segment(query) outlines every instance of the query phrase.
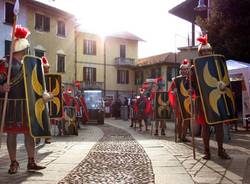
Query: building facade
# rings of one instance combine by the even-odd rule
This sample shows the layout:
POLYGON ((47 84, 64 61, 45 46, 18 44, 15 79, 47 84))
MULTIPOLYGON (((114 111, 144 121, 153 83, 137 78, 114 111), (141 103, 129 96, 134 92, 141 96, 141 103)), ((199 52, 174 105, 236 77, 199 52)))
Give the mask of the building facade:
MULTIPOLYGON (((14 16, 13 11, 14 5, 14 1, 10 0, 1 0, 0 3, 0 47, 0 58, 4 57, 4 56, 9 54, 10 50, 11 42, 11 37, 13 22, 13 18, 14 16)), ((26 5, 22 4, 20 4, 20 12, 18 17, 17 24, 27 27, 27 9, 26 5)))
POLYGON ((130 33, 126 32, 109 35, 103 38, 95 34, 84 32, 78 32, 76 41, 77 49, 77 81, 80 81, 82 90, 91 88, 98 89, 102 89, 104 93, 104 97, 113 99, 125 97, 125 96, 129 97, 136 90, 136 86, 134 82, 135 78, 134 71, 138 58, 138 41, 141 41, 141 39, 130 33))
MULTIPOLYGON (((20 0, 20 12, 17 18, 17 25, 21 25, 28 28, 32 34, 28 38, 31 45, 30 50, 30 54, 34 55, 39 57, 46 56, 48 60, 51 67, 50 72, 53 73, 58 73, 62 74, 63 82, 68 83, 72 83, 75 79, 75 19, 73 15, 51 6, 34 0, 20 0)), ((11 42, 11 34, 13 22, 13 10, 15 1, 7 0, 0 1, 0 6, 1 10, 5 10, 0 12, 0 18, 2 23, 0 25, 0 57, 2 57, 9 54, 10 50, 11 42)))
POLYGON ((75 20, 74 16, 68 13, 56 8, 40 2, 36 1, 27 0, 27 26, 31 32, 30 39, 31 48, 30 49, 31 54, 39 57, 46 56, 49 62, 50 66, 50 73, 58 73, 62 75, 62 81, 65 83, 73 83, 75 79, 75 20))
POLYGON ((178 74, 180 62, 177 61, 177 55, 174 53, 165 53, 163 54, 157 55, 145 58, 142 58, 138 60, 137 66, 135 72, 135 83, 137 86, 137 88, 141 87, 142 84, 148 79, 154 79, 160 77, 162 77, 165 82, 164 89, 168 90, 169 87, 171 82, 172 82, 172 78, 176 77, 178 74))

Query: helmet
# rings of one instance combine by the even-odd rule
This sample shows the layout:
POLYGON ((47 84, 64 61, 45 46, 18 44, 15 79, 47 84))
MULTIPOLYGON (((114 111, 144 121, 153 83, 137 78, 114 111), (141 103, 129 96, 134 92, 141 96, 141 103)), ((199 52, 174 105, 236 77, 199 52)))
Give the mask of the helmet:
POLYGON ((73 88, 69 87, 67 89, 67 93, 70 94, 71 94, 73 90, 71 89, 73 88))
POLYGON ((182 62, 182 64, 180 66, 180 75, 185 76, 186 76, 190 73, 189 72, 191 66, 190 61, 188 59, 184 59, 182 62))
POLYGON ((200 45, 198 47, 198 52, 200 56, 208 55, 212 54, 212 48, 210 44, 208 42, 208 38, 206 34, 204 37, 201 37, 197 38, 197 42, 198 40, 200 43, 200 45))
POLYGON ((13 52, 19 52, 24 50, 30 47, 30 45, 27 39, 27 38, 30 33, 28 29, 19 25, 17 25, 15 29, 15 33, 14 48, 13 52))
POLYGON ((44 73, 49 73, 49 70, 50 66, 46 57, 44 56, 42 56, 41 61, 42 59, 42 64, 44 69, 44 73))

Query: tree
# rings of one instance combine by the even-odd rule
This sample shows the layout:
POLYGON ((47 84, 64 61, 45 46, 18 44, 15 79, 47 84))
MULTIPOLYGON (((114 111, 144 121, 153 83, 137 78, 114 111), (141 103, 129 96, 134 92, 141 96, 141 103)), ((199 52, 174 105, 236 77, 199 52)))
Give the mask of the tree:
POLYGON ((207 31, 209 41, 212 46, 215 53, 222 54, 228 59, 233 59, 243 61, 250 63, 250 0, 211 0, 211 13, 208 21, 199 17, 196 20, 196 22, 202 29, 207 31))

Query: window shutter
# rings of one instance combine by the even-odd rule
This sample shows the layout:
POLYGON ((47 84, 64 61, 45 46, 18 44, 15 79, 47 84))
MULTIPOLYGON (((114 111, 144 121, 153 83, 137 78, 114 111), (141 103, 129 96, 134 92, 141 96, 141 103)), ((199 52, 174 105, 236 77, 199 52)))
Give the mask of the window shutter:
POLYGON ((125 58, 126 56, 126 45, 120 45, 120 56, 121 58, 125 58))
POLYGON ((83 67, 83 81, 86 81, 86 67, 83 67))
POLYGON ((83 44, 84 54, 87 54, 87 41, 85 39, 83 44))
POLYGON ((5 40, 5 56, 10 54, 11 41, 7 40, 5 40))
POLYGON ((93 55, 96 55, 96 41, 93 41, 93 55))
POLYGON ((42 16, 38 14, 35 14, 35 29, 40 30, 42 29, 42 16))
POLYGON ((48 17, 44 17, 44 31, 49 32, 50 30, 50 18, 48 17))
POLYGON ((5 22, 8 23, 13 24, 14 18, 13 20, 14 16, 13 9, 14 9, 14 5, 10 3, 6 3, 5 6, 6 10, 5 8, 5 22))
POLYGON ((96 82, 96 68, 93 68, 93 82, 96 82))
POLYGON ((63 64, 62 72, 65 72, 65 55, 63 55, 62 58, 62 66, 63 64))
POLYGON ((119 75, 120 77, 120 70, 117 70, 117 82, 119 85, 120 81, 119 79, 120 79, 119 75))
POLYGON ((66 23, 62 22, 62 35, 65 36, 66 36, 65 28, 65 24, 66 23))
POLYGON ((126 70, 126 84, 129 84, 129 72, 130 71, 126 70))

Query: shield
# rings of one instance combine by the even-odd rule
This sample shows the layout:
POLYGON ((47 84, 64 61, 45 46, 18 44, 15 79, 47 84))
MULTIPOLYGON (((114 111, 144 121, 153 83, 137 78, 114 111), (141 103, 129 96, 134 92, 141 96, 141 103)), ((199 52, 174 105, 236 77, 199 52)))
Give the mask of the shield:
POLYGON ((174 80, 177 91, 177 96, 178 106, 180 107, 181 111, 181 115, 183 120, 188 120, 192 117, 189 116, 191 115, 190 108, 190 95, 188 91, 189 87, 189 83, 187 79, 186 81, 186 77, 180 76, 179 76, 174 79, 174 80))
POLYGON ((61 75, 59 74, 47 74, 45 75, 46 87, 47 91, 53 94, 54 96, 53 100, 49 101, 48 104, 49 114, 50 118, 61 118, 62 116, 62 109, 63 111, 62 104, 62 98, 61 81, 61 75))
POLYGON ((237 120, 235 109, 235 103, 231 87, 225 60, 224 56, 220 55, 211 55, 209 56, 199 57, 194 60, 195 73, 200 94, 204 111, 206 122, 209 124, 214 124, 221 123, 229 121, 237 120))
POLYGON ((24 56, 23 61, 23 70, 25 87, 26 99, 27 103, 28 119, 29 127, 31 136, 35 138, 40 138, 44 137, 45 138, 50 136, 50 129, 49 118, 48 109, 42 98, 43 93, 46 89, 45 82, 41 60, 40 58, 32 56, 24 56))
POLYGON ((158 120, 162 120, 171 119, 170 105, 168 96, 168 92, 156 92, 155 99, 155 119, 158 120))

